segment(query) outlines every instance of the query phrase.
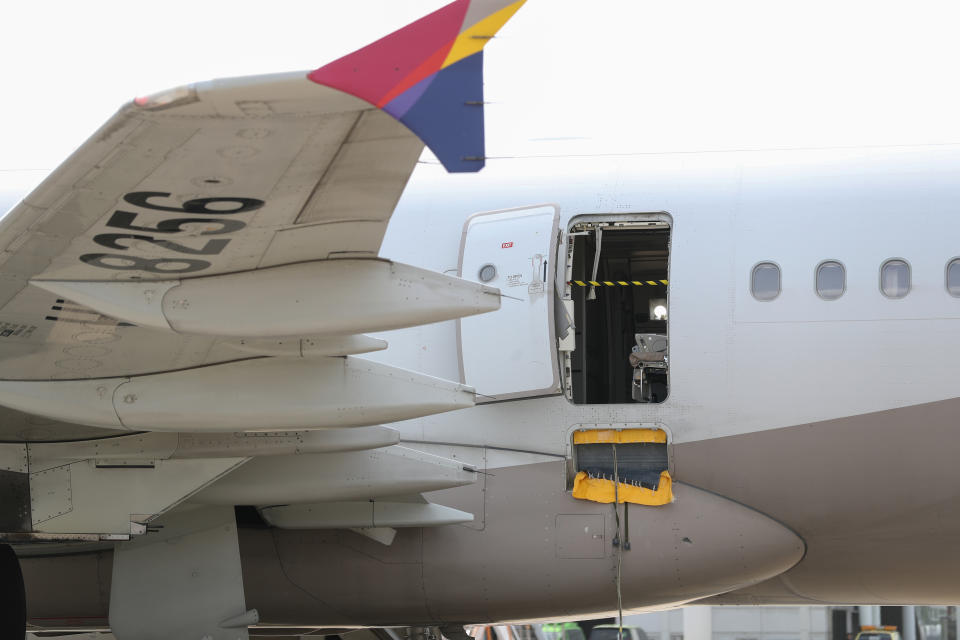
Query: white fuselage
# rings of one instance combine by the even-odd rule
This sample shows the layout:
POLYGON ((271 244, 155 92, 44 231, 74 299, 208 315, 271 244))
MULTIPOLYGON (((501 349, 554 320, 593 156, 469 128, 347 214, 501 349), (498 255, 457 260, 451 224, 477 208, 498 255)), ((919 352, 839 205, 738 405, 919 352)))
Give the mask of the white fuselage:
MULTIPOLYGON (((447 273, 456 273, 464 219, 478 212, 545 203, 557 203, 564 232, 572 218, 585 214, 668 213, 673 220, 670 265, 670 396, 663 404, 576 405, 559 396, 504 403, 401 423, 405 437, 418 440, 480 444, 562 453, 568 440, 565 430, 584 423, 656 423, 668 429, 674 442, 694 441, 855 415, 956 397, 953 379, 960 360, 960 342, 952 338, 960 318, 960 300, 948 294, 944 281, 946 265, 960 254, 960 183, 954 177, 960 165, 960 148, 929 147, 509 160, 494 162, 479 176, 449 176, 430 165, 415 173, 394 215, 381 251, 383 257, 447 273), (902 299, 891 299, 880 293, 880 266, 891 257, 910 263, 913 289, 902 299), (781 266, 783 292, 773 301, 758 301, 749 294, 751 268, 764 260, 781 266), (838 300, 822 300, 815 291, 815 270, 824 260, 837 260, 846 267, 846 290, 838 300)), ((452 321, 380 335, 391 343, 386 352, 365 356, 447 379, 458 379, 456 326, 452 321)), ((490 357, 498 358, 497 344, 490 344, 490 357)))
MULTIPOLYGON (((441 273, 458 274, 465 222, 476 213, 549 204, 559 209, 558 231, 584 216, 623 218, 651 215, 669 219, 669 395, 663 403, 574 404, 561 389, 505 392, 509 400, 479 397, 477 407, 396 422, 401 444, 421 457, 440 456, 481 471, 475 483, 443 490, 418 489, 429 501, 473 515, 466 524, 402 529, 390 548, 327 530, 243 529, 239 540, 248 601, 270 621, 334 626, 415 624, 598 615, 611 611, 615 520, 611 506, 572 497, 573 431, 594 427, 648 427, 666 430, 676 499, 668 505, 630 507, 635 549, 624 558, 623 605, 629 609, 676 606, 699 599, 723 603, 882 602, 954 602, 960 526, 960 472, 955 463, 956 374, 960 365, 960 301, 945 288, 946 267, 959 254, 960 147, 942 147, 494 160, 480 175, 447 175, 434 165, 416 170, 390 222, 379 256, 441 273), (910 264, 911 289, 896 300, 881 293, 880 265, 895 258, 910 264), (847 271, 841 297, 826 301, 816 294, 815 270, 825 260, 839 261, 847 271), (751 293, 751 271, 761 261, 779 266, 782 291, 771 301, 758 301, 751 293), (290 584, 318 599, 301 602, 288 598, 290 584), (333 603, 330 610, 316 610, 316 601, 333 603)), ((190 498, 196 504, 281 504, 275 495, 252 501, 251 487, 304 488, 352 476, 321 455, 255 460, 190 498)), ((447 380, 462 379, 456 320, 378 334, 390 347, 364 358, 447 380)), ((514 380, 517 355, 493 334, 482 346, 505 379, 514 380)), ((524 288, 493 281, 506 295, 501 304, 525 304, 524 288)), ((566 235, 553 256, 551 274, 565 280, 566 235)), ((564 362, 555 340, 542 365, 557 368, 564 362)), ((509 331, 553 330, 551 317, 509 331)), ((61 612, 64 604, 50 601, 36 610, 61 612)), ((383 462, 386 483, 396 469, 383 462)), ((39 559, 27 571, 42 571, 39 559)))

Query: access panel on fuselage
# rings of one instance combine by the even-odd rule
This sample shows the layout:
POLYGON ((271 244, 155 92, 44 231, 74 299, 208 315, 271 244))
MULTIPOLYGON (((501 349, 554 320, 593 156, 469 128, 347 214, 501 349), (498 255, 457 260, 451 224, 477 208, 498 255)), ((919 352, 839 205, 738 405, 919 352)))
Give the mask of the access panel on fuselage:
POLYGON ((461 377, 465 383, 475 387, 479 393, 489 398, 499 399, 555 393, 560 388, 553 320, 557 209, 550 204, 474 215, 467 220, 463 234, 460 257, 460 277, 499 288, 505 296, 498 311, 460 319, 459 326, 461 377))

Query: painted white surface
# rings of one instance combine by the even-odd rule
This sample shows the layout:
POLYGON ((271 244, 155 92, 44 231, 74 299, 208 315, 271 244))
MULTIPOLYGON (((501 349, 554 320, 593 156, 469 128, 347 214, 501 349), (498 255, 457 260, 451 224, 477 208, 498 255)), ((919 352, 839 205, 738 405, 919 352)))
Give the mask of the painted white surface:
MULTIPOLYGON (((409 421, 399 425, 405 438, 514 447, 559 454, 565 451, 567 430, 572 424, 606 422, 663 423, 678 443, 861 414, 957 397, 955 383, 960 355, 960 301, 944 289, 944 267, 960 253, 954 203, 960 200, 960 147, 933 147, 655 156, 645 157, 521 160, 489 165, 480 175, 454 177, 429 166, 416 171, 387 230, 380 256, 442 273, 456 271, 464 222, 474 212, 549 201, 559 202, 562 228, 572 216, 588 213, 668 211, 674 221, 671 258, 671 395, 662 405, 574 405, 555 397, 479 407, 470 411, 409 421), (890 300, 879 292, 879 266, 889 257, 904 257, 913 267, 913 291, 901 300, 890 300), (760 260, 773 260, 782 266, 783 292, 771 303, 754 301, 748 290, 750 267, 760 260), (814 292, 815 266, 825 259, 840 260, 847 268, 847 290, 839 300, 823 301, 814 292)), ((451 380, 458 377, 456 324, 444 322, 379 334, 391 343, 388 350, 367 358, 451 380)), ((136 354, 173 348, 157 331, 152 340, 134 345, 97 343, 97 349, 134 362, 136 354)), ((6 376, 24 375, 38 360, 28 349, 1 363, 6 376)), ((224 356, 223 351, 182 350, 195 365, 224 356)), ((74 336, 76 327, 65 325, 50 333, 50 341, 74 336)), ((498 378, 513 375, 513 368, 491 369, 498 378)))
POLYGON ((554 258, 551 251, 557 210, 552 205, 532 208, 477 215, 468 220, 465 227, 461 269, 461 277, 479 282, 481 268, 490 264, 496 271, 495 277, 484 284, 499 288, 506 297, 498 311, 460 320, 461 347, 464 381, 477 389, 478 393, 495 398, 523 393, 534 395, 555 390, 558 381, 555 346, 552 339, 552 312, 554 297, 551 274, 554 258))
POLYGON ((142 326, 172 330, 163 312, 162 303, 165 292, 180 285, 180 280, 167 281, 140 282, 96 281, 92 282, 74 281, 32 280, 32 285, 66 299, 97 311, 104 315, 130 322, 142 326))
POLYGON ((32 473, 30 477, 31 513, 34 531, 44 533, 128 536, 132 533, 143 533, 143 529, 131 523, 145 524, 178 504, 189 495, 244 463, 245 458, 230 458, 187 460, 157 460, 152 468, 124 468, 122 482, 118 482, 117 469, 99 469, 94 460, 82 460, 32 473))
MULTIPOLYGON (((958 150, 948 147, 576 158, 552 157, 563 151, 644 153, 664 149, 955 141, 957 92, 938 68, 957 45, 949 30, 955 10, 927 5, 910 15, 926 27, 914 46, 890 47, 891 33, 903 44, 902 10, 857 2, 839 10, 834 3, 795 4, 791 10, 748 1, 718 9, 702 2, 692 23, 689 8, 614 1, 589 13, 605 27, 589 32, 597 47, 542 47, 550 17, 580 30, 584 13, 529 2, 490 48, 487 62, 489 98, 511 97, 506 107, 489 108, 488 129, 502 147, 479 176, 449 176, 426 164, 415 173, 391 223, 381 255, 443 272, 456 266, 461 225, 472 212, 550 201, 559 202, 564 218, 586 212, 669 211, 675 220, 671 276, 671 398, 658 406, 574 407, 559 399, 501 413, 482 410, 406 423, 405 432, 514 446, 533 442, 540 450, 563 451, 565 427, 576 422, 663 420, 679 442, 747 432, 955 397, 957 300, 942 293, 942 266, 960 252, 953 247, 958 150), (760 258, 782 262, 785 291, 763 307, 746 293, 747 267, 760 258), (882 298, 875 287, 879 260, 901 256, 913 265, 914 291, 899 302, 882 298), (828 303, 812 295, 813 268, 829 257, 848 266, 848 293, 828 303), (558 100, 556 89, 575 76, 578 88, 558 100), (540 73, 510 73, 521 59, 540 73), (869 13, 872 29, 853 28, 869 13), (635 24, 645 24, 644 38, 635 38, 635 24), (658 64, 636 65, 635 60, 658 60, 658 64), (541 159, 512 159, 531 152, 541 159), (595 55, 612 63, 597 67, 595 55), (800 44, 816 39, 815 51, 800 44)), ((191 17, 197 30, 204 19, 232 26, 210 30, 207 53, 194 49, 183 66, 168 49, 138 46, 134 92, 118 85, 116 67, 85 65, 107 75, 60 78, 45 98, 39 93, 7 104, 9 166, 57 163, 125 97, 212 76, 310 66, 300 60, 330 59, 420 14, 426 8, 358 5, 337 7, 337 24, 351 25, 323 39, 296 37, 290 29, 315 30, 311 20, 291 24, 284 11, 268 11, 261 18, 284 20, 284 63, 249 54, 237 34, 252 28, 258 41, 269 29, 247 11, 214 9, 191 17), (37 145, 33 117, 45 122, 46 138, 62 145, 37 145), (89 107, 103 96, 109 106, 89 107)), ((453 380, 457 371, 455 330, 449 322, 391 333, 391 349, 374 358, 453 380)), ((91 24, 77 36, 116 51, 120 37, 133 37, 132 45, 167 40, 176 29, 153 15, 132 31, 91 24)), ((196 366, 217 356, 216 348, 183 348, 154 337, 150 349, 183 354, 177 365, 196 366)), ((4 361, 3 374, 8 378, 39 364, 28 351, 4 361)), ((26 59, 12 69, 11 85, 27 86, 26 78, 44 77, 26 59)), ((131 361, 141 347, 97 345, 103 356, 131 361)), ((47 9, 18 5, 10 20, 28 25, 47 9)), ((39 51, 61 56, 74 34, 68 29, 39 51)), ((58 377, 88 375, 67 367, 98 362, 64 357, 58 377)), ((76 334, 71 326, 58 328, 54 341, 76 334)), ((137 14, 115 12, 127 21, 137 14)))
MULTIPOLYGON (((559 397, 476 407, 470 411, 401 424, 405 437, 502 445, 556 453, 566 450, 566 429, 573 424, 601 422, 663 423, 677 443, 837 418, 956 397, 955 381, 960 360, 960 301, 944 289, 944 266, 960 253, 960 223, 952 211, 960 196, 960 184, 951 178, 960 170, 960 147, 816 151, 743 153, 585 159, 518 160, 488 167, 475 181, 424 170, 415 174, 388 229, 381 255, 441 271, 455 261, 462 220, 480 207, 503 208, 541 201, 557 201, 563 228, 571 217, 585 213, 668 212, 674 221, 671 252, 671 396, 661 405, 574 405, 559 397), (913 291, 902 300, 890 300, 879 292, 879 266, 885 258, 900 256, 913 264, 913 291), (783 291, 777 299, 761 304, 748 291, 750 268, 760 260, 775 260, 783 270, 783 291), (847 266, 847 292, 837 301, 823 301, 814 291, 815 267, 826 258, 840 260, 847 266), (411 228, 426 229, 426 240, 436 251, 415 253, 408 242, 411 228)), ((411 334, 383 334, 392 344, 377 360, 414 361, 427 372, 449 371, 455 342, 449 329, 436 324, 411 334)))
MULTIPOLYGON (((417 169, 392 220, 379 255, 443 273, 456 268, 462 225, 473 212, 557 201, 562 213, 561 226, 577 214, 668 211, 674 220, 671 266, 671 396, 663 405, 575 406, 557 397, 410 421, 402 425, 404 436, 564 452, 569 425, 587 422, 662 422, 679 442, 761 430, 956 397, 954 385, 960 353, 956 336, 960 300, 943 292, 943 266, 960 252, 952 243, 957 231, 953 207, 960 197, 956 179, 960 156, 957 146, 780 152, 646 155, 582 158, 499 159, 478 175, 446 175, 430 164, 417 169), (913 266, 914 291, 901 301, 882 297, 877 286, 879 263, 888 257, 903 257, 913 266), (765 259, 775 260, 783 269, 783 293, 773 302, 758 303, 746 292, 750 265, 765 259), (814 266, 824 259, 841 260, 847 267, 847 292, 837 301, 825 302, 813 294, 814 266)), ((444 322, 390 333, 391 348, 371 359, 454 380, 458 369, 455 324, 444 322)), ((58 377, 91 375, 93 370, 70 368, 98 364, 100 358, 139 363, 145 355, 177 353, 177 366, 196 366, 227 357, 218 346, 172 343, 157 333, 134 344, 95 344, 96 357, 57 359, 58 377)), ((29 347, 2 362, 3 377, 17 377, 41 364, 29 347)), ((50 342, 71 340, 77 333, 72 324, 50 331, 50 342)), ((647 120, 632 118, 636 131, 612 115, 608 118, 622 132, 636 133, 647 120)), ((500 366, 495 383, 515 374, 513 367, 500 366)), ((539 10, 517 16, 517 25, 539 10)))
POLYGON ((126 378, 53 381, 0 381, 0 403, 26 412, 106 428, 160 431, 231 432, 366 426, 424 415, 436 411, 447 411, 474 406, 474 391, 461 384, 351 357, 339 358, 322 357, 318 358, 254 358, 208 367, 126 378))
MULTIPOLYGON (((34 471, 60 466, 68 462, 89 459, 100 461, 150 461, 172 459, 182 459, 275 456, 369 450, 398 444, 399 434, 396 430, 380 426, 293 432, 198 433, 146 432, 123 438, 106 438, 79 442, 33 443, 29 446, 29 467, 34 471)), ((2 460, 15 460, 18 451, 26 445, 2 444, 0 448, 0 468, 8 468, 11 464, 2 460)), ((27 453, 20 455, 26 463, 27 453)))
POLYGON ((245 601, 235 518, 232 507, 185 511, 167 520, 161 532, 119 545, 115 548, 110 596, 110 628, 121 638, 136 638, 144 640, 167 640, 171 638, 208 638, 212 640, 248 640, 247 628, 226 628, 221 624, 247 612, 245 601))
POLYGON ((474 515, 453 508, 427 502, 392 502, 388 500, 358 502, 336 502, 312 504, 287 505, 263 508, 259 512, 270 525, 283 529, 305 529, 407 527, 430 527, 471 522, 474 515))
POLYGON ((471 484, 477 481, 478 473, 461 462, 403 446, 394 446, 374 450, 332 454, 312 454, 288 457, 263 457, 252 459, 247 465, 193 496, 190 500, 195 503, 232 505, 244 502, 255 505, 268 505, 321 502, 354 501, 413 495, 471 484))
POLYGON ((257 338, 261 337, 351 334, 420 325, 496 310, 501 303, 496 289, 410 266, 376 259, 336 259, 286 265, 222 275, 181 280, 144 282, 33 280, 34 285, 109 316, 144 326, 186 334, 257 338))

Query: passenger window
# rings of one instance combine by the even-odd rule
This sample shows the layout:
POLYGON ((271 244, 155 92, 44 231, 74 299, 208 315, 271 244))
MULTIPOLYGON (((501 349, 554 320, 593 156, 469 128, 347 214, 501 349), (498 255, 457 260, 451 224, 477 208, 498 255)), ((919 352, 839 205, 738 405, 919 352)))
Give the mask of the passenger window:
POLYGON ((816 292, 823 300, 835 300, 842 296, 845 290, 845 269, 843 265, 836 261, 825 261, 818 266, 816 273, 816 292))
POLYGON ((903 298, 909 293, 911 285, 911 280, 910 267, 905 261, 898 259, 892 259, 887 261, 882 265, 880 277, 881 283, 881 290, 884 295, 890 298, 903 298))
POLYGON ((757 300, 764 301, 774 300, 779 294, 781 289, 781 280, 780 269, 776 264, 769 262, 763 262, 756 265, 752 271, 751 284, 751 293, 757 300))
POLYGON ((960 258, 952 260, 948 263, 946 271, 946 287, 949 294, 955 297, 960 297, 960 258))

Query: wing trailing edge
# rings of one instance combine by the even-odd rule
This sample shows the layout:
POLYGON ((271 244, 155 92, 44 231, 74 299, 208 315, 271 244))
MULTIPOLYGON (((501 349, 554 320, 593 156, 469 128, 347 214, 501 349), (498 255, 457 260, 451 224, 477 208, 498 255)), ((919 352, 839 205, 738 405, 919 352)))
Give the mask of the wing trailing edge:
POLYGON ((485 155, 483 100, 483 47, 527 0, 456 0, 450 4, 359 50, 332 62, 308 74, 309 80, 361 98, 387 112, 405 125, 425 143, 449 172, 475 172, 483 168, 485 155))

